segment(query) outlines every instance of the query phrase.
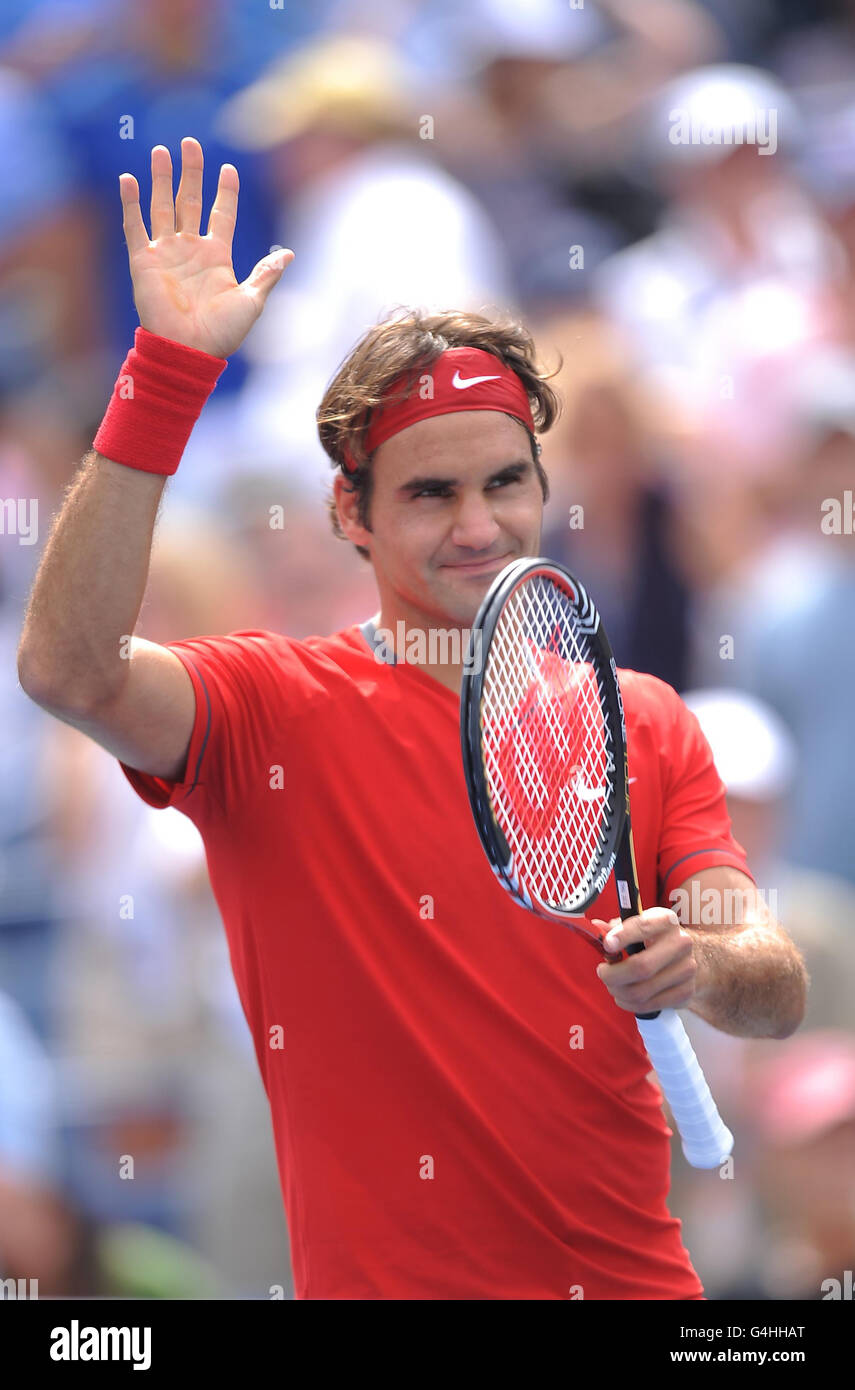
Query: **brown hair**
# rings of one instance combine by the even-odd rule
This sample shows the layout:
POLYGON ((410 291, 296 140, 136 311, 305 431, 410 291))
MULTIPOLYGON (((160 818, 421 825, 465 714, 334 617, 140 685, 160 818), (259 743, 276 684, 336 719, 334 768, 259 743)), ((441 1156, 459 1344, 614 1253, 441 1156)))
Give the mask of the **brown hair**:
MULTIPOLYGON (((388 387, 403 373, 417 374, 450 347, 474 347, 492 353, 519 376, 528 394, 535 426, 540 431, 549 430, 561 411, 560 397, 547 383, 560 369, 547 373, 538 365, 533 338, 519 321, 507 316, 490 319, 475 313, 456 311, 431 314, 418 310, 405 310, 402 317, 387 317, 364 334, 329 383, 316 413, 320 441, 334 468, 342 466, 346 451, 357 465, 355 471, 346 473, 349 483, 359 495, 359 521, 367 528, 372 486, 371 456, 365 452, 364 441, 372 410, 388 400, 405 398, 409 386, 391 396, 388 387)), ((548 481, 539 459, 539 446, 531 436, 532 452, 544 499, 549 497, 548 481)), ((329 497, 328 508, 334 534, 346 540, 340 525, 334 496, 329 497)), ((356 546, 357 552, 369 559, 367 548, 356 546)))

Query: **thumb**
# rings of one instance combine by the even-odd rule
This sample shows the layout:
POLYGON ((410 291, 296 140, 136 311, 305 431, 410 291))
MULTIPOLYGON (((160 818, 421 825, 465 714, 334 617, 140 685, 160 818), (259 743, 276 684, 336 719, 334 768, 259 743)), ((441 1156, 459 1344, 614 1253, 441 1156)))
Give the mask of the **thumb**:
POLYGON ((294 251, 287 249, 281 249, 270 253, 259 261, 239 287, 256 299, 263 305, 270 292, 278 282, 283 271, 294 259, 294 251))
POLYGON ((622 953, 620 945, 610 940, 612 934, 620 924, 620 919, 613 919, 609 921, 602 919, 590 919, 590 925, 598 929, 597 933, 604 948, 608 954, 618 956, 622 953))

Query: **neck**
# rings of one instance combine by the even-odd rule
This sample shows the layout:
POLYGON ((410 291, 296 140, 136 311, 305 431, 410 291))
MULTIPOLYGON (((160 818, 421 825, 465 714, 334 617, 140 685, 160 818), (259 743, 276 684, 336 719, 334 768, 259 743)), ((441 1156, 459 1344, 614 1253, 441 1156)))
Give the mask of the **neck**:
POLYGON ((378 639, 394 652, 396 661, 417 667, 442 685, 456 693, 460 691, 463 667, 470 638, 470 629, 443 619, 428 622, 424 615, 413 615, 408 618, 398 610, 389 614, 382 610, 372 617, 378 639))

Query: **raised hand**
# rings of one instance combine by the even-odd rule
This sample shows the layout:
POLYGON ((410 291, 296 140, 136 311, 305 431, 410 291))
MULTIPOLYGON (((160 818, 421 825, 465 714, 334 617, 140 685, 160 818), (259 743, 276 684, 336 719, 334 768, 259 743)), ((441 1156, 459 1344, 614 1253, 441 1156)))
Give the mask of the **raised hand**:
POLYGON ((289 250, 276 251, 261 259, 242 283, 237 283, 232 266, 232 244, 237 212, 239 180, 236 168, 230 164, 221 165, 217 191, 205 235, 201 235, 203 154, 199 141, 186 136, 182 141, 182 170, 178 192, 173 205, 172 162, 168 149, 160 144, 152 149, 151 240, 142 217, 137 180, 132 174, 122 174, 119 181, 134 298, 142 327, 155 334, 223 358, 236 351, 262 311, 268 295, 295 254, 289 250))

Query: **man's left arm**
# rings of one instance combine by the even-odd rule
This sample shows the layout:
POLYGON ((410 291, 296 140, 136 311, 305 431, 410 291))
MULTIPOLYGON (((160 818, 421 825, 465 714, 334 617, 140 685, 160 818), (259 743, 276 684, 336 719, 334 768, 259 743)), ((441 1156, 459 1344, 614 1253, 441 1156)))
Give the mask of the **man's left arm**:
POLYGON ((638 1015, 665 1008, 689 1008, 719 1030, 737 1036, 783 1039, 794 1033, 804 1018, 808 977, 802 954, 769 910, 764 898, 746 874, 730 865, 707 868, 686 882, 670 897, 681 912, 656 906, 622 922, 614 918, 606 945, 620 951, 634 942, 643 942, 646 949, 615 963, 602 963, 596 971, 620 1006, 638 1015))

